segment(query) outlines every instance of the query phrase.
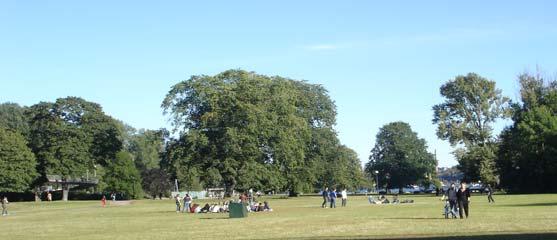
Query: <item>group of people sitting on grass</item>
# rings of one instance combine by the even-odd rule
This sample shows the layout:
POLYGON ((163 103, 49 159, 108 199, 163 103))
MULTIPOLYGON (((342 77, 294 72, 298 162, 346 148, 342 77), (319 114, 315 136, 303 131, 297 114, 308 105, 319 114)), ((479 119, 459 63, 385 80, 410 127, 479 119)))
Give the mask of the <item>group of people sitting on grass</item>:
POLYGON ((248 210, 248 211, 253 212, 262 212, 273 211, 272 207, 271 209, 267 201, 262 202, 264 203, 258 202, 259 203, 255 202, 253 204, 249 205, 246 206, 248 210))
POLYGON ((224 213, 229 211, 229 203, 225 201, 226 202, 218 203, 210 203, 212 204, 207 203, 202 207, 198 204, 193 204, 190 209, 190 213, 224 213))
MULTIPOLYGON (((232 201, 228 201, 213 203, 207 203, 203 206, 192 202, 192 198, 187 193, 183 198, 177 193, 174 198, 176 205, 176 212, 193 213, 224 213, 229 212, 229 206, 232 201)), ((241 194, 237 202, 239 203, 243 203, 247 210, 251 212, 259 212, 274 211, 269 205, 268 201, 260 202, 255 201, 255 197, 251 194, 250 195, 243 193, 245 194, 241 194)))
MULTIPOLYGON (((249 189, 247 193, 245 192, 241 194, 240 195, 238 199, 238 203, 243 203, 246 207, 248 211, 253 212, 274 211, 270 207, 267 201, 261 202, 256 201, 256 198, 253 192, 253 189, 249 189)), ((260 197, 261 195, 259 191, 258 192, 257 196, 260 197)))
POLYGON ((397 204, 412 203, 415 201, 410 199, 399 200, 398 195, 398 194, 393 195, 393 197, 392 201, 389 201, 385 195, 381 194, 382 195, 379 195, 378 199, 376 199, 371 195, 368 196, 368 202, 371 204, 397 204))

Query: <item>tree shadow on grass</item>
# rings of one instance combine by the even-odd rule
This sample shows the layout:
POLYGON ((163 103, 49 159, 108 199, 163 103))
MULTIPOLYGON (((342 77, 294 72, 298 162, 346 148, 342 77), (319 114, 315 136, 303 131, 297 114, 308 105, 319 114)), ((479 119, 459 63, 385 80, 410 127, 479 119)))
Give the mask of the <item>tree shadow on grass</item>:
POLYGON ((540 207, 545 206, 557 206, 557 202, 553 203, 533 203, 515 204, 511 204, 499 205, 502 206, 519 207, 525 207, 536 206, 540 207))
MULTIPOLYGON (((208 220, 216 220, 229 219, 229 215, 228 217, 228 215, 225 216, 223 215, 221 216, 206 216, 200 217, 197 219, 208 220)), ((230 219, 234 219, 235 218, 230 218, 230 219)))
POLYGON ((495 234, 497 235, 490 234, 484 235, 462 236, 387 236, 389 237, 381 236, 374 237, 370 236, 361 236, 339 237, 326 236, 314 237, 288 237, 288 239, 300 239, 298 240, 307 239, 309 240, 314 239, 363 239, 386 240, 450 240, 547 240, 552 240, 557 239, 557 233, 519 233, 517 234, 495 234))

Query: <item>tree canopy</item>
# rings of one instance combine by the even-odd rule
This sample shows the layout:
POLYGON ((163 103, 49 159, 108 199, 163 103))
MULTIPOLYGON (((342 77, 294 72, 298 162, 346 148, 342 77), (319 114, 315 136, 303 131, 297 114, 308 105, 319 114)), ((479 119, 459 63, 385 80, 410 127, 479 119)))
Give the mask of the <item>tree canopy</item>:
POLYGON ((26 108, 21 106, 16 103, 12 103, 6 102, 8 103, 0 103, 0 127, 14 131, 19 132, 22 136, 27 136, 29 129, 27 118, 25 115, 26 108))
POLYGON ((417 133, 413 132, 409 124, 404 122, 393 122, 383 126, 377 135, 375 145, 371 151, 370 160, 366 165, 366 172, 371 175, 375 175, 375 171, 379 171, 379 182, 391 187, 402 188, 407 185, 431 180, 430 178, 434 176, 437 163, 434 155, 428 152, 426 142, 424 139, 418 137, 417 133))
POLYGON ((32 183, 37 175, 36 168, 36 161, 35 157, 29 148, 27 147, 25 138, 20 133, 0 127, 0 192, 21 192, 29 190, 32 183))
POLYGON ((131 199, 138 198, 142 196, 142 190, 140 174, 135 166, 134 162, 132 158, 131 154, 125 151, 118 152, 113 160, 109 162, 106 168, 106 174, 104 177, 104 181, 107 186, 106 186, 105 190, 111 192, 122 193, 125 199, 131 199))
POLYGON ((231 70, 212 76, 194 76, 173 86, 161 105, 170 117, 179 136, 168 144, 165 154, 164 165, 172 169, 178 179, 189 188, 217 186, 225 186, 229 195, 233 189, 243 189, 254 188, 266 190, 288 190, 292 193, 310 191, 323 175, 317 170, 331 158, 322 154, 327 151, 319 148, 326 147, 334 151, 340 146, 333 128, 335 123, 336 107, 322 86, 275 76, 270 77, 240 70, 231 70), (323 146, 316 144, 329 140, 331 144, 323 146))
POLYGON ((519 76, 521 102, 513 105, 514 112, 513 116, 514 124, 503 131, 497 161, 497 167, 501 175, 501 185, 515 192, 557 192, 555 176, 557 175, 557 80, 547 81, 542 76, 525 73, 519 76))
POLYGON ((434 115, 433 123, 437 125, 437 135, 440 139, 447 140, 454 146, 461 144, 466 148, 455 151, 455 155, 459 162, 459 168, 465 175, 466 180, 482 180, 493 183, 496 179, 495 158, 496 146, 492 125, 497 119, 506 118, 510 113, 509 108, 510 100, 502 95, 500 90, 496 88, 495 82, 482 77, 474 73, 469 73, 464 76, 460 75, 441 86, 440 93, 445 99, 443 103, 433 106, 434 115))
POLYGON ((503 97, 500 90, 496 88, 495 83, 474 73, 468 73, 466 76, 460 75, 441 86, 440 91, 441 95, 445 98, 444 102, 433 107, 434 114, 433 123, 437 125, 437 135, 440 139, 447 140, 453 145, 459 144, 470 145, 484 144, 493 140, 491 124, 500 118, 504 118, 510 114, 508 109, 510 101, 507 97, 503 97))

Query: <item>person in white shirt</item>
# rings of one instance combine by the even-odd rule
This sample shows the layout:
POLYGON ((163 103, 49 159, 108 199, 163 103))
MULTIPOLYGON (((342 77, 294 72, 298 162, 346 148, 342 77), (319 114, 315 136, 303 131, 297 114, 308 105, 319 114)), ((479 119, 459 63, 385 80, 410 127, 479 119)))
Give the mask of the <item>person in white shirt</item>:
POLYGON ((216 204, 212 206, 211 212, 213 213, 217 213, 221 212, 221 207, 218 205, 216 204))
POLYGON ((347 190, 345 189, 344 188, 341 192, 342 207, 346 207, 347 199, 347 190))

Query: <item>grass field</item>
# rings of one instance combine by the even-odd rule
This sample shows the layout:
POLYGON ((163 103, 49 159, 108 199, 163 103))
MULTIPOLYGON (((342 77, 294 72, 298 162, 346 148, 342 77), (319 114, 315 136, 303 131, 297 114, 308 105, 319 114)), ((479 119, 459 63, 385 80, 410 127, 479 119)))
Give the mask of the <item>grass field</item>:
POLYGON ((419 196, 405 196, 400 199, 411 198, 415 200, 415 204, 391 205, 369 205, 364 197, 350 197, 347 208, 325 209, 320 208, 321 201, 320 197, 305 197, 285 199, 269 199, 274 212, 253 213, 246 219, 228 219, 228 214, 179 214, 174 211, 174 200, 148 200, 134 201, 127 205, 112 205, 105 208, 100 207, 100 201, 87 201, 40 203, 11 203, 9 207, 10 216, 0 218, 0 239, 16 240, 21 239, 111 239, 309 239, 375 239, 380 238, 457 239, 557 239, 557 194, 552 195, 495 195, 496 204, 489 205, 485 196, 473 196, 471 204, 471 216, 468 220, 452 219, 444 219, 442 215, 443 203, 437 197, 419 196))

